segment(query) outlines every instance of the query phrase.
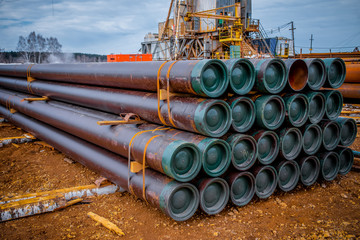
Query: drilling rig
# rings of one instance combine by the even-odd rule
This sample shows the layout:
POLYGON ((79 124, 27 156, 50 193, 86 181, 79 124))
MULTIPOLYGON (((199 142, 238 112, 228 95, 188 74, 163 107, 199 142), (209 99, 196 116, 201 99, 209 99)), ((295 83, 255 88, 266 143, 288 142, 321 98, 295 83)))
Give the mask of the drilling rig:
POLYGON ((141 45, 141 50, 142 54, 152 54, 154 60, 204 59, 222 59, 252 57, 274 57, 266 40, 267 36, 259 20, 251 17, 252 13, 251 0, 171 0, 166 21, 158 23, 158 33, 147 33, 141 45))

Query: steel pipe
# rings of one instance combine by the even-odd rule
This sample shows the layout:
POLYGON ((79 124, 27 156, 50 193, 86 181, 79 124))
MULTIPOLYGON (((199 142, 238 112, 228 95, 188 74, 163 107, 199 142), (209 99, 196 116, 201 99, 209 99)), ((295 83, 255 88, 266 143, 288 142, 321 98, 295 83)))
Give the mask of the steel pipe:
POLYGON ((31 95, 18 94, 8 90, 0 89, 0 103, 11 107, 29 116, 90 142, 105 148, 124 157, 128 157, 130 142, 132 142, 131 149, 131 158, 139 163, 143 163, 143 159, 145 148, 147 148, 145 161, 147 165, 151 168, 167 175, 179 181, 186 182, 194 179, 201 169, 200 151, 194 144, 179 140, 175 141, 164 137, 159 137, 153 138, 157 132, 154 134, 150 132, 141 133, 140 129, 128 127, 126 125, 108 126, 99 126, 96 121, 104 120, 100 117, 89 116, 83 113, 77 113, 75 107, 71 112, 71 105, 67 109, 54 106, 51 101, 46 102, 42 101, 37 101, 33 102, 21 101, 26 97, 31 97, 31 95))
POLYGON ((322 145, 323 139, 322 133, 323 135, 323 133, 321 128, 316 124, 307 124, 301 129, 303 137, 303 151, 307 154, 309 155, 313 155, 317 153, 320 149, 322 145))
POLYGON ((254 88, 256 90, 264 93, 275 94, 279 93, 285 88, 287 81, 287 72, 285 64, 281 59, 250 59, 254 66, 255 67, 257 79, 254 88))
POLYGON ((253 169, 252 172, 255 177, 255 192, 257 196, 261 199, 264 199, 270 197, 274 192, 276 190, 278 179, 277 173, 275 168, 269 165, 267 166, 258 166, 253 169))
POLYGON ((354 155, 353 151, 349 148, 343 147, 336 148, 339 155, 339 162, 340 160, 339 166, 340 164, 339 173, 341 175, 345 175, 349 173, 350 172, 354 162, 354 155))
POLYGON ((69 64, 33 64, 11 65, 0 65, 0 75, 26 78, 28 74, 35 79, 40 79, 50 81, 55 81, 104 86, 129 89, 157 92, 157 76, 160 71, 161 86, 167 86, 167 75, 169 76, 170 92, 176 92, 187 93, 210 97, 220 97, 226 90, 229 83, 228 72, 224 63, 219 60, 207 60, 203 60, 171 61, 166 63, 162 61, 135 62, 103 63, 69 64))
POLYGON ((270 130, 274 130, 280 127, 284 123, 286 113, 284 100, 278 95, 253 95, 249 97, 255 102, 256 111, 256 115, 255 124, 261 128, 265 128, 270 130))
MULTIPOLYGON (((202 168, 206 174, 212 177, 217 177, 223 174, 229 168, 231 161, 231 157, 232 151, 228 143, 221 139, 214 138, 210 138, 200 135, 171 128, 163 131, 157 131, 156 134, 161 135, 167 138, 175 140, 181 140, 193 143, 200 149, 201 155, 202 168)), ((137 128, 141 130, 154 130, 160 127, 159 125, 151 124, 140 124, 137 128)))
POLYGON ((236 169, 240 171, 244 171, 249 169, 255 164, 257 157, 258 153, 257 144, 256 140, 251 136, 250 135, 238 134, 232 134, 226 138, 226 140, 229 144, 231 147, 232 152, 231 157, 232 164, 235 168, 236 169))
POLYGON ((200 206, 201 210, 210 215, 214 215, 221 212, 227 204, 229 199, 229 187, 227 183, 224 179, 220 178, 204 178, 194 182, 200 192, 200 206))
POLYGON ((323 118, 325 114, 326 106, 326 99, 324 94, 320 92, 309 92, 304 94, 307 96, 309 104, 309 121, 312 123, 316 124, 320 122, 323 118))
POLYGON ((356 63, 346 63, 346 74, 345 83, 360 83, 360 63, 358 62, 356 63))
POLYGON ((335 179, 338 174, 340 167, 340 158, 338 153, 334 152, 325 152, 317 155, 318 159, 319 158, 321 165, 321 175, 323 179, 327 181, 331 181, 335 179))
POLYGON ((319 176, 320 172, 320 163, 319 159, 315 156, 306 156, 308 157, 304 157, 297 161, 300 168, 300 179, 302 183, 306 186, 310 186, 314 184, 317 180, 319 176))
POLYGON ((304 125, 308 119, 309 117, 309 103, 308 99, 304 94, 294 93, 295 94, 291 93, 289 94, 285 94, 282 96, 285 103, 286 113, 286 121, 290 123, 292 126, 296 127, 300 127, 304 125))
POLYGON ((294 189, 297 185, 299 180, 300 174, 300 169, 297 163, 297 162, 291 160, 291 161, 284 160, 279 162, 276 166, 276 168, 278 176, 278 186, 282 191, 287 192, 288 192, 294 189))
POLYGON ((230 59, 228 60, 224 60, 224 62, 228 69, 230 78, 230 84, 231 90, 235 93, 239 95, 244 95, 250 92, 252 89, 255 83, 256 79, 255 69, 252 63, 247 59, 230 59))
POLYGON ((320 89, 324 84, 326 80, 327 75, 326 74, 326 68, 325 64, 323 60, 318 58, 309 58, 304 60, 308 68, 308 81, 307 85, 310 89, 315 91, 320 89))
POLYGON ((295 91, 299 91, 303 90, 306 86, 308 82, 308 67, 306 63, 303 60, 299 59, 287 59, 284 61, 287 69, 287 85, 291 90, 295 91))
POLYGON ((241 96, 243 97, 236 97, 231 99, 227 101, 230 105, 232 118, 232 122, 231 126, 233 130, 240 133, 244 133, 250 130, 252 126, 253 126, 255 122, 256 116, 255 104, 254 103, 250 98, 241 96))
POLYGON ((328 91, 322 91, 324 94, 326 99, 325 116, 327 119, 332 120, 336 120, 340 115, 342 110, 343 104, 343 98, 342 93, 336 90, 330 90, 328 91))
POLYGON ((346 74, 346 69, 345 62, 340 58, 327 58, 323 60, 326 66, 327 75, 327 79, 325 82, 324 87, 334 88, 335 89, 341 87, 345 80, 346 74))
POLYGON ((272 163, 277 157, 279 153, 280 143, 278 135, 275 132, 271 131, 261 130, 260 130, 253 132, 252 135, 257 142, 258 155, 258 159, 261 164, 267 165, 272 163))
POLYGON ((360 84, 356 83, 345 83, 337 90, 342 94, 344 98, 356 99, 360 99, 360 84))
MULTIPOLYGON (((18 112, 12 113, 4 107, 0 105, 0 115, 4 117, 9 121, 27 131, 31 133, 38 138, 46 142, 73 159, 92 170, 102 175, 111 181, 125 189, 139 198, 145 200, 143 196, 143 175, 142 171, 135 173, 130 173, 130 181, 128 184, 128 167, 127 160, 119 156, 90 143, 82 140, 48 125, 22 114, 18 112)), ((167 215, 177 221, 184 221, 192 217, 199 204, 199 194, 197 189, 190 183, 180 183, 150 169, 145 169, 145 194, 146 200, 150 205, 159 209, 167 215)))
POLYGON ((339 118, 335 120, 340 126, 340 145, 347 147, 353 144, 357 136, 357 125, 354 119, 350 118, 339 118))
POLYGON ((339 124, 335 121, 321 121, 319 125, 323 131, 323 135, 322 133, 323 139, 323 146, 326 150, 331 151, 335 149, 338 145, 340 141, 340 128, 339 124))
POLYGON ((303 140, 301 131, 297 128, 284 128, 280 130, 279 129, 278 133, 280 145, 279 151, 279 155, 283 158, 289 160, 293 160, 297 158, 301 152, 301 151, 303 147, 303 140))
POLYGON ((228 173, 225 177, 230 187, 230 198, 235 205, 238 206, 244 206, 248 204, 253 198, 255 194, 255 177, 249 172, 234 172, 236 171, 228 173))
MULTIPOLYGON (((137 113, 143 120, 159 124, 163 124, 158 113, 158 101, 156 93, 152 93, 117 89, 113 89, 61 83, 52 83, 41 81, 36 81, 29 83, 21 79, 15 79, 0 77, 0 86, 13 89, 17 91, 30 92, 37 95, 46 96, 52 99, 62 101, 117 114, 126 113, 137 113)), ((227 103, 221 100, 173 96, 175 97, 171 97, 170 106, 172 119, 174 124, 177 128, 213 137, 219 137, 225 134, 229 129, 231 125, 230 107, 227 103)), ((167 102, 161 100, 160 105, 161 114, 167 126, 172 126, 168 113, 167 102)))

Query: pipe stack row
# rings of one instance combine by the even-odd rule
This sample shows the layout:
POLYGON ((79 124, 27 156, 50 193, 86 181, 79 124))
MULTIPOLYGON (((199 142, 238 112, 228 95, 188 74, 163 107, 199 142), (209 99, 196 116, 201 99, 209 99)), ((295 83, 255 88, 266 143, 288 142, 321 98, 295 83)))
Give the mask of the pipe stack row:
POLYGON ((360 99, 360 62, 359 60, 356 60, 352 61, 346 62, 346 70, 347 74, 346 75, 345 82, 339 89, 339 90, 343 95, 344 98, 349 99, 350 102, 355 100, 356 99, 360 99))
POLYGON ((355 139, 357 129, 354 120, 338 118, 342 107, 342 96, 339 91, 331 90, 341 86, 345 78, 345 65, 341 59, 290 59, 284 61, 280 59, 233 59, 224 61, 217 60, 80 64, 0 65, 0 115, 53 146, 75 160, 106 177, 177 221, 187 220, 195 213, 198 207, 207 214, 216 214, 222 211, 229 201, 238 206, 245 206, 256 196, 263 199, 272 195, 277 187, 283 191, 292 191, 299 181, 306 186, 314 184, 319 177, 331 182, 338 174, 349 173, 353 160, 353 152, 348 148, 355 139), (132 124, 118 124, 126 119, 125 114, 139 116, 142 121, 132 124), (136 161, 141 168, 133 170, 136 161), (323 92, 322 87, 332 88, 323 92))

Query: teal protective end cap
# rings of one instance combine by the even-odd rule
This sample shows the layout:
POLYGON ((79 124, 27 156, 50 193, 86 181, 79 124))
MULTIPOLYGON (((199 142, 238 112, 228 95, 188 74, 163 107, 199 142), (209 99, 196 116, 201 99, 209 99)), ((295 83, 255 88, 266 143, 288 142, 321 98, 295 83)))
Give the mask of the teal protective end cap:
POLYGON ((231 110, 229 105, 225 101, 212 99, 209 99, 202 101, 196 109, 195 113, 194 118, 195 125, 198 132, 204 135, 212 137, 220 137, 224 135, 230 129, 232 120, 231 117, 231 110))
POLYGON ((171 181, 165 186, 160 195, 159 198, 160 209, 166 214, 176 221, 185 221, 191 218, 194 214, 198 208, 200 200, 199 193, 196 187, 189 183, 180 183, 175 181, 171 181))
POLYGON ((228 71, 226 65, 222 61, 215 59, 203 59, 198 62, 194 67, 191 73, 191 84, 193 89, 198 95, 202 96, 206 96, 212 98, 216 98, 224 94, 228 87, 229 83, 229 76, 228 71))
POLYGON ((228 143, 221 139, 207 138, 200 142, 197 146, 198 146, 202 154, 202 167, 206 174, 212 177, 217 177, 225 173, 229 167, 231 162, 231 149, 228 143))
POLYGON ((201 169, 201 161, 200 150, 195 144, 186 142, 181 140, 176 140, 167 146, 163 154, 162 163, 162 167, 165 174, 181 182, 187 182, 193 180, 197 176, 201 169))

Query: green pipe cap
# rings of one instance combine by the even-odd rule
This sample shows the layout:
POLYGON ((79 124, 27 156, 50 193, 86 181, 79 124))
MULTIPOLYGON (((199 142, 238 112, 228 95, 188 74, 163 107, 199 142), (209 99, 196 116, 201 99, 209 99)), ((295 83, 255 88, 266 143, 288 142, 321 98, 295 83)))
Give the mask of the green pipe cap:
POLYGON ((207 184, 201 189, 200 190, 200 206, 202 210, 206 213, 210 215, 213 215, 218 213, 222 211, 225 207, 229 199, 229 187, 227 183, 224 179, 220 178, 214 178, 207 182, 207 184))
POLYGON ((162 161, 162 167, 166 175, 167 175, 181 182, 186 182, 190 181, 196 177, 201 169, 200 151, 197 146, 192 143, 190 143, 180 140, 176 140, 167 146, 164 151, 162 161))
POLYGON ((320 163, 319 159, 315 156, 307 156, 309 157, 305 157, 300 163, 300 179, 302 183, 306 186, 310 186, 314 184, 317 180, 319 176, 320 170, 320 163))
POLYGON ((354 159, 354 155, 353 151, 349 148, 339 148, 339 157, 340 163, 339 174, 341 175, 345 175, 349 173, 353 165, 354 159))
POLYGON ((330 120, 336 120, 340 115, 342 110, 343 102, 343 98, 341 92, 337 91, 338 90, 335 90, 331 91, 324 91, 324 92, 326 99, 325 116, 330 120))
POLYGON ((340 161, 339 156, 337 153, 333 152, 329 152, 319 157, 321 165, 321 172, 323 179, 327 181, 331 181, 335 179, 339 171, 340 167, 340 161))
POLYGON ((247 97, 239 97, 231 103, 232 123, 232 128, 237 132, 243 133, 249 131, 253 125, 254 125, 256 116, 255 109, 255 105, 253 101, 249 98, 247 97))
POLYGON ((222 61, 214 59, 211 60, 207 59, 203 59, 196 64, 193 69, 191 73, 191 81, 192 87, 195 92, 201 96, 205 96, 213 98, 216 98, 220 96, 225 92, 228 87, 229 83, 229 79, 227 67, 222 61))
POLYGON ((283 123, 285 119, 285 105, 284 100, 280 97, 276 95, 265 95, 259 97, 255 100, 256 112, 256 124, 260 127, 265 128, 270 130, 274 130, 280 127, 283 123))
POLYGON ((301 131, 297 128, 289 128, 284 130, 286 131, 284 132, 280 139, 281 150, 281 154, 285 159, 289 160, 293 160, 299 156, 303 147, 303 141, 301 131))
POLYGON ((231 149, 228 143, 223 140, 219 139, 207 138, 203 140, 197 145, 202 153, 202 163, 203 169, 208 176, 215 177, 222 175, 229 168, 231 161, 231 149))
POLYGON ((339 123, 340 127, 340 145, 345 146, 345 147, 349 146, 355 141, 357 134, 357 126, 355 120, 351 118, 338 118, 336 121, 339 123))
POLYGON ((309 120, 310 122, 315 124, 320 122, 323 118, 325 114, 325 104, 326 102, 325 95, 320 92, 308 92, 310 93, 306 93, 307 99, 308 97, 309 107, 309 120))
POLYGON ((274 192, 276 188, 277 184, 277 174, 275 168, 271 166, 263 166, 257 174, 255 178, 255 192, 257 196, 261 199, 264 199, 270 197, 274 192))
POLYGON ((234 92, 235 93, 239 95, 244 95, 250 92, 252 89, 255 83, 256 78, 255 69, 252 63, 247 59, 232 59, 225 61, 225 63, 226 67, 227 66, 230 73, 230 84, 231 88, 234 92))
POLYGON ((199 205, 199 193, 196 187, 189 183, 181 183, 174 181, 172 181, 166 185, 162 191, 159 198, 160 205, 160 209, 166 214, 176 221, 185 221, 192 217, 196 211, 199 205))
POLYGON ((267 131, 262 134, 262 135, 257 141, 258 158, 259 162, 265 165, 270 164, 275 160, 278 155, 280 146, 279 142, 279 138, 277 134, 271 131, 267 131))
POLYGON ((340 58, 328 58, 323 60, 326 66, 327 76, 327 80, 325 84, 326 87, 334 88, 335 89, 341 87, 345 80, 346 74, 346 66, 344 61, 340 58))
POLYGON ((300 172, 300 170, 298 164, 294 161, 283 161, 278 168, 278 185, 281 190, 287 192, 293 190, 296 186, 299 180, 300 172))
POLYGON ((295 127, 300 127, 304 125, 308 119, 309 117, 309 105, 308 98, 303 94, 292 94, 288 96, 285 96, 284 99, 287 113, 287 117, 291 125, 295 127))
POLYGON ((338 145, 340 141, 340 128, 338 123, 334 121, 332 121, 323 126, 323 145, 326 150, 331 151, 335 149, 338 145))
POLYGON ((322 129, 316 124, 310 124, 306 126, 304 131, 303 134, 303 149, 306 154, 311 155, 317 153, 322 145, 322 129))
POLYGON ((204 135, 212 137, 220 137, 224 135, 228 131, 231 126, 231 114, 230 116, 231 111, 230 107, 225 101, 219 100, 210 99, 202 101, 196 109, 194 119, 195 125, 198 132, 204 135))
POLYGON ((230 136, 227 140, 227 141, 230 145, 232 150, 232 155, 231 160, 233 165, 237 170, 242 171, 250 169, 255 163, 257 158, 257 142, 252 136, 240 134, 235 134, 230 136))
POLYGON ((233 182, 231 186, 230 195, 230 197, 233 203, 237 206, 244 206, 248 204, 252 199, 255 194, 255 177, 249 172, 241 172, 233 182))
POLYGON ((308 87, 312 90, 320 90, 320 89, 324 84, 326 80, 326 67, 324 61, 320 59, 316 58, 314 59, 304 59, 308 67, 308 87))

